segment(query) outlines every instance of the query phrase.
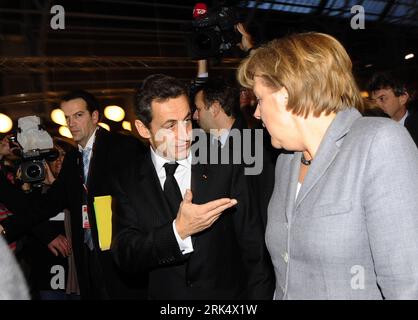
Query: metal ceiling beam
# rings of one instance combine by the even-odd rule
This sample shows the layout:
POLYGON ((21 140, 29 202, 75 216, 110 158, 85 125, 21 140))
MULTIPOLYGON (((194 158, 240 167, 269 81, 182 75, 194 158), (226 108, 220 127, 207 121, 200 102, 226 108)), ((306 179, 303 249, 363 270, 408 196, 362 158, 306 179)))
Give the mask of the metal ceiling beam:
MULTIPOLYGON (((140 56, 122 56, 100 57, 77 56, 41 57, 0 57, 0 66, 9 63, 60 63, 66 62, 81 63, 85 63, 98 61, 107 62, 105 61, 119 62, 162 63, 166 63, 168 64, 182 62, 195 63, 190 58, 184 57, 156 57, 152 56, 148 57, 140 56)), ((229 64, 238 62, 241 59, 235 58, 224 58, 223 63, 229 64)))
POLYGON ((318 6, 314 13, 316 15, 320 15, 322 14, 324 9, 328 3, 328 0, 321 0, 321 1, 318 6))
MULTIPOLYGON (((196 69, 196 62, 186 57, 139 57, 137 56, 129 57, 43 57, 4 57, 0 58, 0 72, 10 74, 22 73, 61 72, 65 72, 69 71, 74 72, 111 71, 148 70, 154 70, 165 69, 169 70, 186 69, 196 69)), ((223 60, 221 65, 210 68, 213 69, 223 69, 224 70, 235 69, 241 59, 237 58, 227 58, 223 60)))
POLYGON ((112 0, 108 1, 102 0, 90 0, 90 2, 100 2, 106 4, 120 4, 124 5, 141 6, 148 6, 162 8, 178 9, 191 10, 193 9, 193 5, 189 6, 173 4, 165 3, 148 2, 136 1, 132 1, 112 0))
POLYGON ((396 2, 396 0, 389 0, 383 10, 378 19, 379 22, 383 22, 385 18, 392 8, 396 2))
MULTIPOLYGON (((110 20, 142 22, 155 22, 162 23, 179 24, 189 23, 192 21, 188 20, 173 19, 157 18, 139 17, 129 16, 111 15, 103 14, 81 13, 79 12, 67 12, 64 14, 68 17, 82 18, 91 19, 110 20)), ((23 10, 17 9, 12 9, 0 8, 0 13, 22 14, 33 15, 41 15, 44 13, 40 10, 24 9, 23 10)))

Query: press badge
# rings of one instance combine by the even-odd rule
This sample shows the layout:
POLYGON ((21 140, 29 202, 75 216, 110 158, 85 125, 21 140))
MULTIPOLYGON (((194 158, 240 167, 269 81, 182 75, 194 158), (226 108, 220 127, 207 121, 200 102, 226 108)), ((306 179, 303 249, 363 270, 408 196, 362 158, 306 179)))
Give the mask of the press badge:
POLYGON ((87 205, 82 205, 82 225, 83 229, 90 229, 90 225, 88 215, 88 209, 87 205))

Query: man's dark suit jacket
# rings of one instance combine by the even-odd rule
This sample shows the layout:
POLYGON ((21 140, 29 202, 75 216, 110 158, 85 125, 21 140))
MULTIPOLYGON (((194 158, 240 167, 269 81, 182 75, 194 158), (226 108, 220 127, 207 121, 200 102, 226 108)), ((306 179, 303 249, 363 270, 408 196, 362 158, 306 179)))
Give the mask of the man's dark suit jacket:
POLYGON ((140 166, 129 166, 118 178, 115 184, 112 251, 117 262, 124 270, 143 274, 149 290, 148 294, 150 299, 272 299, 274 282, 268 265, 263 233, 259 215, 252 207, 247 181, 243 173, 243 167, 238 165, 216 165, 194 164, 191 170, 191 188, 193 195, 193 203, 202 204, 219 198, 228 197, 238 199, 236 207, 226 210, 210 228, 192 236, 194 251, 189 254, 183 255, 176 240, 172 225, 174 218, 170 211, 153 164, 149 150, 140 166))
POLYGON ((103 269, 96 272, 102 276, 102 286, 107 293, 99 297, 92 297, 87 290, 87 280, 85 276, 88 264, 84 259, 84 235, 82 227, 82 219, 81 208, 83 199, 82 162, 80 153, 76 150, 67 154, 64 160, 61 172, 47 193, 40 198, 33 195, 28 196, 16 191, 2 179, 1 185, 0 199, 15 215, 1 222, 7 233, 7 240, 12 241, 27 231, 34 225, 49 218, 54 216, 65 208, 69 209, 71 213, 72 239, 72 246, 82 298, 110 299, 131 298, 139 298, 136 291, 132 291, 124 284, 133 282, 125 277, 116 266, 109 251, 100 251, 93 202, 95 196, 111 195, 110 176, 122 166, 125 158, 132 158, 140 160, 144 148, 139 140, 131 137, 110 133, 103 129, 99 128, 96 134, 96 138, 90 163, 90 169, 87 183, 88 191, 89 220, 91 226, 93 242, 98 259, 98 265, 103 269))
POLYGON ((407 118, 405 120, 405 126, 411 135, 416 145, 418 146, 418 111, 416 107, 414 111, 414 109, 409 110, 409 114, 407 118))
MULTIPOLYGON (((242 114, 239 113, 230 130, 236 129, 241 132, 241 137, 244 137, 243 130, 251 130, 251 140, 250 145, 244 145, 244 141, 242 138, 241 147, 241 154, 245 153, 243 148, 251 148, 251 155, 261 156, 260 154, 256 155, 257 150, 255 147, 256 144, 262 144, 262 160, 263 164, 262 173, 255 175, 250 175, 249 178, 251 193, 259 211, 263 225, 263 229, 265 229, 267 222, 267 208, 274 188, 275 170, 275 166, 278 155, 280 151, 271 146, 270 136, 268 134, 266 130, 260 128, 248 129, 242 114), (263 130, 263 142, 256 140, 255 130, 263 130)), ((230 137, 228 140, 230 149, 235 149, 234 139, 230 137)), ((252 164, 246 166, 250 167, 255 166, 252 164)))

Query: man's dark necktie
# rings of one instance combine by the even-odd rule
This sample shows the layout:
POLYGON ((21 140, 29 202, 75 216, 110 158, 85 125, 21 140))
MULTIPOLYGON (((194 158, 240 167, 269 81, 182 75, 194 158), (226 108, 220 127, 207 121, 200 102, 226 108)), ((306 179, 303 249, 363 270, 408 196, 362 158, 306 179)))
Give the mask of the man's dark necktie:
POLYGON ((174 176, 174 174, 179 164, 176 162, 172 163, 166 163, 164 166, 166 173, 166 179, 164 183, 164 193, 169 204, 173 217, 176 217, 182 198, 181 192, 177 182, 174 176))
POLYGON ((216 138, 217 142, 218 148, 222 149, 223 146, 221 141, 220 140, 220 136, 217 140, 216 138))

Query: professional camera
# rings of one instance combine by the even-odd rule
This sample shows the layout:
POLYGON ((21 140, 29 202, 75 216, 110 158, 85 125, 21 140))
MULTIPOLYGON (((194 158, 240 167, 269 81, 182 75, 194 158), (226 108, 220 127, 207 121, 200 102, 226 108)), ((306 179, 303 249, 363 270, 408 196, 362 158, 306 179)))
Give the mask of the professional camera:
POLYGON ((192 59, 205 59, 211 57, 219 57, 232 48, 241 41, 241 36, 235 28, 235 26, 238 22, 237 16, 232 8, 224 6, 214 9, 208 13, 205 4, 199 2, 195 7, 193 13, 194 19, 192 23, 192 34, 189 43, 189 49, 192 59))
POLYGON ((31 183, 33 186, 38 187, 42 185, 42 182, 45 178, 45 161, 54 161, 58 156, 58 151, 53 146, 53 141, 50 135, 45 131, 41 125, 40 118, 35 116, 29 116, 18 119, 18 124, 17 137, 13 137, 9 139, 9 143, 18 146, 17 151, 13 152, 21 158, 21 163, 20 168, 21 174, 20 179, 24 182, 31 183))

